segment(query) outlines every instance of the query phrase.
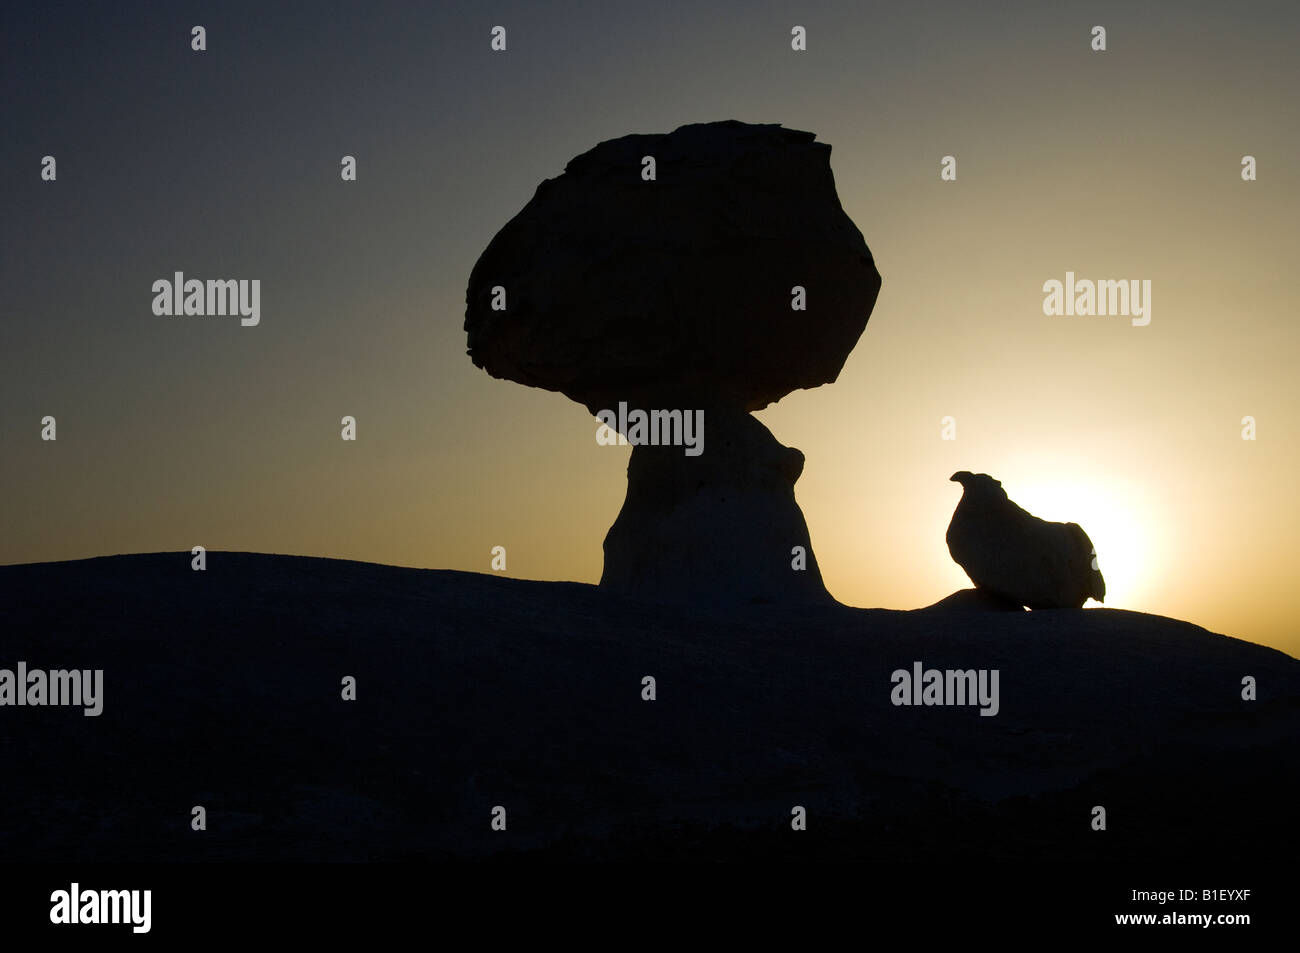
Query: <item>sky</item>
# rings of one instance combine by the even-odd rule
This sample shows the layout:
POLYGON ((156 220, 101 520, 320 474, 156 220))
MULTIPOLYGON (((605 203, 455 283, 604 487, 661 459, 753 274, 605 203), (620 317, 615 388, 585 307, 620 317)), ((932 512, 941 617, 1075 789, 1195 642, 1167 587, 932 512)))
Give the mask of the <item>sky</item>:
POLYGON ((872 249, 884 286, 866 329, 835 384, 793 393, 757 415, 779 440, 807 456, 796 490, 829 591, 847 605, 913 609, 970 584, 943 543, 963 469, 994 474, 1017 503, 1044 519, 1078 521, 1094 540, 1112 607, 1159 613, 1300 655, 1294 607, 1300 332, 1294 319, 1300 167, 1300 7, 1292 3, 1004 4, 995 12, 966 3, 617 3, 471 3, 6 5, 3 20, 0 228, 0 564, 191 549, 262 551, 484 572, 503 545, 510 577, 597 582, 604 535, 623 504, 629 448, 597 445, 591 414, 562 396, 490 378, 465 356, 465 288, 472 266, 493 235, 572 157, 609 138, 722 119, 779 123, 827 141, 840 200, 872 249), (152 282, 174 274, 261 280, 261 322, 154 316, 152 282), (1137 328, 1127 317, 1044 315, 1043 283, 1078 278, 1150 280, 1150 324, 1137 328), (341 156, 357 157, 357 181, 340 180, 341 156), (340 440, 341 416, 357 418, 357 441, 340 440), (807 28, 807 51, 790 50, 792 26, 807 28), (507 51, 489 49, 496 24, 507 27, 507 51), (1242 181, 1242 156, 1256 157, 1257 181, 1242 181), (207 50, 190 49, 193 25, 206 27, 207 50), (57 418, 57 441, 40 439, 44 416, 57 418), (1107 50, 1091 49, 1093 25, 1106 27, 1107 50), (956 157, 957 179, 940 179, 943 156, 956 157), (44 155, 56 157, 57 180, 41 180, 44 155))

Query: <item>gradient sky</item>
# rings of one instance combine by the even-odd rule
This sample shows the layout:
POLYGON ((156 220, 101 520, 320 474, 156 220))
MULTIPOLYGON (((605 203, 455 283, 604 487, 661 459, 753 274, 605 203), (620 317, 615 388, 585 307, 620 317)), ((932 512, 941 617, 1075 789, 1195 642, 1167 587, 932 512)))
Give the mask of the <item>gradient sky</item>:
POLYGON ((496 231, 574 156, 605 139, 727 117, 813 131, 830 145, 840 199, 873 250, 884 286, 868 327, 835 384, 791 395, 758 417, 808 461, 796 489, 829 590, 849 605, 916 608, 970 583, 945 550, 944 531, 960 493, 953 470, 989 471, 1036 516, 1081 522, 1097 546, 1111 606, 1165 614, 1300 655, 1294 612, 1300 332, 1295 321, 1300 183, 1300 7, 1293 3, 1185 4, 1135 11, 1125 3, 924 4, 780 3, 402 4, 241 4, 6 5, 3 22, 3 192, 0 201, 0 563, 191 548, 331 556, 403 565, 487 571, 493 545, 507 546, 509 576, 597 581, 603 536, 622 505, 628 449, 597 446, 595 419, 564 397, 489 378, 465 357, 464 288, 475 260, 496 231), (261 278, 263 322, 153 316, 151 283, 179 269, 191 277, 261 278), (1044 317, 1042 283, 1070 270, 1082 277, 1152 280, 1152 324, 1136 329, 1123 317, 1044 317), (358 182, 339 181, 341 155, 358 157, 358 182), (489 51, 489 29, 507 26, 509 52, 489 51), (1241 155, 1257 156, 1259 181, 1240 181, 1241 155), (208 28, 208 52, 189 50, 191 25, 208 28), (358 442, 338 439, 343 414, 358 418, 358 442), (957 156, 958 181, 939 181, 942 155, 957 156), (808 28, 808 52, 789 50, 792 25, 808 28), (58 417, 57 443, 39 440, 43 415, 58 417), (1092 25, 1107 26, 1108 51, 1089 50, 1092 25), (39 180, 44 154, 57 156, 58 182, 39 180), (1257 418, 1258 440, 1240 439, 1242 416, 1257 418), (943 416, 956 417, 957 440, 939 439, 943 416))

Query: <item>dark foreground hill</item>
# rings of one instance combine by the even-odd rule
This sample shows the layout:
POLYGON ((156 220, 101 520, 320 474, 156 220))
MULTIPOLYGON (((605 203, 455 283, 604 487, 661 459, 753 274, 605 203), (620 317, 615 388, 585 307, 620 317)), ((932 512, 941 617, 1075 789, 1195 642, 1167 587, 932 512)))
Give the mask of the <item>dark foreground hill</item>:
POLYGON ((1295 840, 1300 663, 1279 652, 1158 616, 1103 609, 1028 613, 753 608, 731 615, 644 606, 586 586, 298 557, 211 553, 204 573, 182 552, 0 568, 0 667, 104 669, 104 710, 97 718, 72 708, 0 707, 0 857, 9 860, 586 858, 1012 860, 1288 860, 1295 840), (924 668, 999 670, 999 713, 983 718, 977 706, 907 707, 891 705, 891 671, 924 668), (190 830, 194 805, 207 808, 207 831, 190 830), (1240 699, 1244 676, 1258 680, 1258 701, 1240 699), (790 830, 795 805, 807 808, 807 831, 790 830), (341 700, 343 676, 356 677, 357 699, 341 700), (642 701, 642 678, 656 678, 657 700, 642 701), (1090 829, 1095 805, 1106 808, 1106 831, 1090 829), (507 830, 489 826, 497 805, 506 807, 507 830))

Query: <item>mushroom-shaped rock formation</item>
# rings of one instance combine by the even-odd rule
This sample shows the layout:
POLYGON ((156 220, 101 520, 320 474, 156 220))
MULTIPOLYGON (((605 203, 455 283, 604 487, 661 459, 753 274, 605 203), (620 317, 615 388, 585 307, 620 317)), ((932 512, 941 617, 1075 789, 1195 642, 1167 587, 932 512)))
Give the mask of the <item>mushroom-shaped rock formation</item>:
POLYGON ((542 182, 531 201, 494 237, 472 270, 467 291, 468 354, 492 376, 563 393, 614 424, 632 443, 627 501, 606 539, 602 587, 661 601, 829 601, 792 489, 804 463, 801 452, 781 445, 751 414, 793 391, 834 381, 866 325, 882 283, 864 238, 840 206, 829 163, 830 147, 807 132, 729 121, 684 126, 669 134, 632 135, 604 142, 569 162, 562 176, 542 182), (639 411, 703 412, 702 453, 650 441, 625 424, 639 411))

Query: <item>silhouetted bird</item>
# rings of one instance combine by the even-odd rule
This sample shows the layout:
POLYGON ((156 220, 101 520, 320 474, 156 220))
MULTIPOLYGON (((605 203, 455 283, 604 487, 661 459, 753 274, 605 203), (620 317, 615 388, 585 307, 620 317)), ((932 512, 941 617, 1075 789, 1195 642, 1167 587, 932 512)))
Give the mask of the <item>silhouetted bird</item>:
POLYGON ((1009 500, 1000 482, 988 475, 959 470, 950 479, 963 485, 963 492, 947 531, 946 540, 952 558, 962 567, 978 588, 1031 609, 1080 608, 1089 596, 1102 603, 1106 589, 1102 575, 1095 567, 1095 550, 1087 534, 1078 524, 1050 522, 1037 518, 1009 500))

